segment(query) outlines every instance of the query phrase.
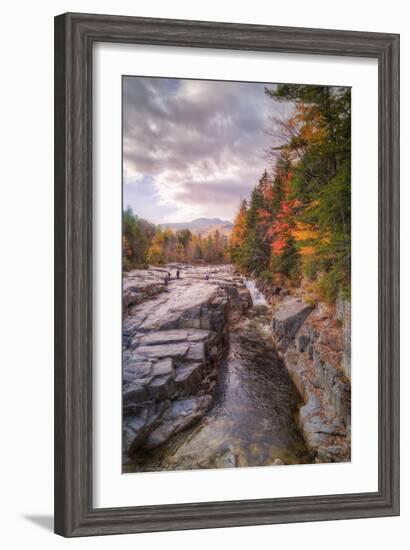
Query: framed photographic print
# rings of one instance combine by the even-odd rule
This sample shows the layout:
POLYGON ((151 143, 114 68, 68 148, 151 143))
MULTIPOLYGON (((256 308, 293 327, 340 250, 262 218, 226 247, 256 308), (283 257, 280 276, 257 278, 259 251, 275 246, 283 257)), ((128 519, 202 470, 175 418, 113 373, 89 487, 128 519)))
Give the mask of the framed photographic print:
POLYGON ((388 34, 66 13, 55 18, 55 532, 65 536, 76 536, 398 515, 399 505, 399 36, 388 34))

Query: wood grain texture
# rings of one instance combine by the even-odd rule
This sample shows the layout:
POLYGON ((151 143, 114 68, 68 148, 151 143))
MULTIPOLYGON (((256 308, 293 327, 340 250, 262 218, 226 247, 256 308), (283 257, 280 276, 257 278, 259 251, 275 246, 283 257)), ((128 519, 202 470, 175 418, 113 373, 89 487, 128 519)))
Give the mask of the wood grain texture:
POLYGON ((65 14, 55 18, 55 532, 64 536, 78 536, 342 519, 399 515, 399 35, 388 34, 190 21, 79 14, 65 14), (117 42, 210 48, 364 57, 377 58, 379 68, 379 490, 374 493, 352 494, 135 507, 94 509, 92 502, 92 186, 92 48, 95 41, 117 42))

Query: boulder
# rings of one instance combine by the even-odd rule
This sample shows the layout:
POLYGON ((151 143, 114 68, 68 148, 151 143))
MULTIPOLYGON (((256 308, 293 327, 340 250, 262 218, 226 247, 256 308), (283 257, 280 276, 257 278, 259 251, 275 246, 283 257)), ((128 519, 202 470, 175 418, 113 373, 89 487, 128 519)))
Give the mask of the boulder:
POLYGON ((192 363, 194 364, 183 365, 176 368, 176 373, 175 380, 177 389, 179 395, 189 396, 190 395, 195 395, 199 390, 201 386, 203 371, 202 363, 192 363))
POLYGON ((164 413, 170 406, 170 401, 164 401, 160 403, 143 409, 138 415, 126 417, 123 422, 123 448, 126 455, 131 456, 144 444, 150 432, 158 426, 164 413))
POLYGON ((159 294, 165 290, 164 277, 164 273, 141 270, 134 270, 124 274, 123 281, 123 311, 127 312, 130 307, 136 304, 139 304, 155 295, 159 294))
POLYGON ((174 378, 168 374, 164 374, 166 375, 157 376, 152 380, 150 382, 147 388, 150 396, 156 401, 165 400, 171 398, 175 395, 176 390, 176 386, 174 378))
POLYGON ((211 402, 211 396, 201 396, 199 397, 186 399, 175 401, 172 404, 162 417, 160 425, 155 430, 151 432, 144 447, 147 449, 153 449, 163 444, 176 434, 190 427, 203 417, 211 402))
POLYGON ((125 406, 138 402, 144 401, 149 398, 148 383, 148 379, 135 379, 133 382, 127 385, 123 392, 123 403, 125 406))
POLYGON ((300 298, 287 298, 276 308, 273 314, 271 323, 273 335, 278 347, 279 351, 285 351, 293 341, 298 331, 310 313, 313 311, 314 307, 304 301, 300 298))
POLYGON ((142 361, 138 362, 128 361, 124 362, 123 373, 123 384, 129 383, 136 379, 148 378, 151 377, 152 361, 142 361))
POLYGON ((188 351, 185 356, 185 359, 198 362, 198 361, 202 363, 203 362, 205 361, 206 352, 205 347, 205 343, 203 342, 196 342, 194 343, 189 343, 189 347, 188 351))
POLYGON ((169 356, 158 361, 153 365, 151 371, 152 378, 166 376, 174 378, 174 372, 173 359, 169 356))
POLYGON ((219 453, 219 454, 214 457, 213 463, 214 467, 219 468, 232 468, 237 466, 237 457, 235 453, 229 448, 219 453))

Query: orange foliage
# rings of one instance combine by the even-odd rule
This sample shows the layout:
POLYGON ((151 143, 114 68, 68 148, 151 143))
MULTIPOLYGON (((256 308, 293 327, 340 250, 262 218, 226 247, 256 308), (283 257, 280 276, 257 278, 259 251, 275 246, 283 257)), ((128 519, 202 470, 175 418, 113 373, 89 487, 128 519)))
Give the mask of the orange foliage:
POLYGON ((295 226, 292 231, 292 235, 296 241, 302 241, 313 240, 317 239, 318 235, 318 231, 313 228, 308 224, 300 221, 296 221, 295 226))
POLYGON ((261 222, 264 223, 271 221, 272 214, 271 213, 269 210, 262 208, 261 208, 257 210, 258 217, 261 222))
POLYGON ((235 246, 239 247, 243 245, 245 241, 247 232, 247 215, 246 204, 247 203, 243 202, 234 221, 234 224, 231 235, 231 246, 235 247, 235 246))
POLYGON ((327 133, 323 119, 317 108, 313 106, 302 103, 299 103, 296 108, 295 113, 291 119, 291 126, 298 135, 299 138, 304 142, 310 145, 322 142, 326 137, 327 133))

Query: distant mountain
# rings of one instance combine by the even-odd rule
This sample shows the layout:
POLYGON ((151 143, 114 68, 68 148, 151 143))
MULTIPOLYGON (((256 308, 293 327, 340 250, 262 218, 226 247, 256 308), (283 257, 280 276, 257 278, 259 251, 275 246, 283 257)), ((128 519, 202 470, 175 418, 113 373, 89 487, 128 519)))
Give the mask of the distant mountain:
POLYGON ((229 236, 232 230, 233 224, 229 221, 216 218, 197 218, 197 219, 187 222, 172 223, 160 224, 162 228, 168 228, 174 230, 189 229, 192 233, 206 237, 211 234, 212 234, 217 230, 223 235, 229 236))
POLYGON ((203 217, 195 219, 189 222, 185 222, 171 223, 159 224, 164 228, 169 228, 174 230, 183 229, 198 230, 207 229, 214 226, 224 226, 232 228, 233 224, 231 222, 217 218, 208 218, 203 217))

